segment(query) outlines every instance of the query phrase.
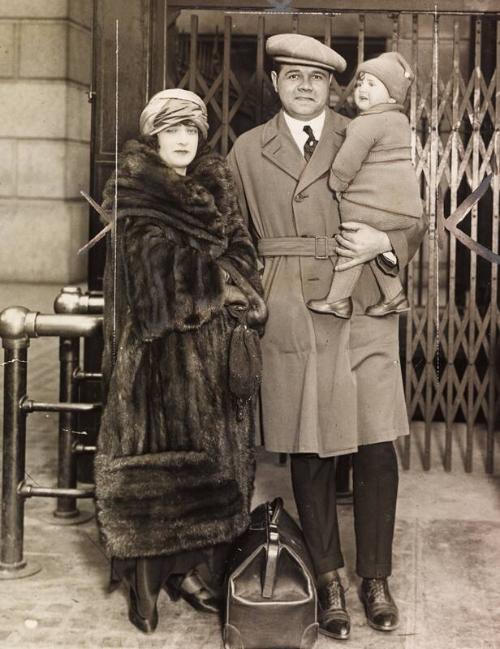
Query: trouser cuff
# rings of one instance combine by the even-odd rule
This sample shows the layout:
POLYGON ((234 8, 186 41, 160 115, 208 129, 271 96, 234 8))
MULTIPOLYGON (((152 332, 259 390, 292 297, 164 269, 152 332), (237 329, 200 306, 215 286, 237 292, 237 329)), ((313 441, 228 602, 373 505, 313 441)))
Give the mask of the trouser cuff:
POLYGON ((343 558, 339 558, 335 559, 330 557, 318 561, 313 559, 314 568, 317 576, 324 573, 336 570, 345 566, 343 558))
POLYGON ((390 576, 392 572, 392 568, 391 564, 364 565, 359 562, 356 567, 356 572, 360 578, 386 578, 390 576))

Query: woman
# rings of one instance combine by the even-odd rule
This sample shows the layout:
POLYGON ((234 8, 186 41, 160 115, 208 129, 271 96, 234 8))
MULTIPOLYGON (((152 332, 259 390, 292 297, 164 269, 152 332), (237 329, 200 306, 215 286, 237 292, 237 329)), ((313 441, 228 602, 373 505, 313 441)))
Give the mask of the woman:
POLYGON ((174 600, 181 596, 198 609, 217 613, 217 600, 202 576, 208 548, 215 549, 215 563, 226 545, 247 527, 254 471, 252 413, 231 393, 229 375, 231 337, 237 323, 227 307, 234 303, 248 306, 247 321, 252 326, 261 327, 266 317, 255 251, 237 209, 231 177, 221 156, 211 153, 205 143, 208 129, 206 105, 196 94, 174 88, 154 95, 139 118, 142 137, 125 144, 116 178, 109 179, 104 191, 104 206, 112 218, 116 191, 116 248, 110 240, 104 281, 105 311, 103 370, 106 396, 96 456, 96 497, 101 537, 112 560, 112 581, 124 580, 129 590, 129 620, 145 633, 155 630, 158 620, 156 601, 163 586, 174 600))

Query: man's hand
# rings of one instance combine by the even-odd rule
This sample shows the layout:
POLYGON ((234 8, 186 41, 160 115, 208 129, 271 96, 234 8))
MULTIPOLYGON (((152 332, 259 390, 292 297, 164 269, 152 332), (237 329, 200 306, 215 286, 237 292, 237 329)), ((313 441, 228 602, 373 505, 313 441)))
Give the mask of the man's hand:
POLYGON ((335 236, 338 245, 335 250, 339 256, 345 258, 345 261, 337 262, 335 269, 340 271, 348 269, 371 260, 380 254, 391 250, 391 244, 387 234, 369 225, 355 222, 346 222, 341 225, 341 232, 335 236))

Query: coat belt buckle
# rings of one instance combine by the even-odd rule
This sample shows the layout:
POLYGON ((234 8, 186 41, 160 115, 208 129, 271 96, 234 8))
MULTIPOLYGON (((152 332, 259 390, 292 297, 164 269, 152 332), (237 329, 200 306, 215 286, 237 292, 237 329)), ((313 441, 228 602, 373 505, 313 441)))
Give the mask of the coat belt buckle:
POLYGON ((314 255, 315 259, 325 260, 329 258, 328 251, 328 236, 315 236, 315 253, 314 255))

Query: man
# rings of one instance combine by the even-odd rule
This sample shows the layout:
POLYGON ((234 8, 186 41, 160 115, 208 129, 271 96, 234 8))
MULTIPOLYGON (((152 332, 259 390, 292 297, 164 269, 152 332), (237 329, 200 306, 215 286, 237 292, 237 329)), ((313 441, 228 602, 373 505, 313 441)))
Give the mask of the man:
POLYGON ((271 78, 283 108, 272 120, 238 137, 228 158, 237 186, 241 207, 255 235, 264 266, 263 281, 270 316, 262 343, 264 365, 261 398, 264 440, 267 450, 291 454, 292 483, 300 520, 317 574, 320 630, 326 635, 345 640, 350 634, 350 622, 337 569, 344 565, 339 539, 335 493, 335 456, 353 452, 354 513, 357 550, 357 572, 362 579, 361 596, 369 623, 375 628, 387 632, 398 626, 398 612, 386 581, 391 572, 392 545, 399 469, 392 440, 409 432, 399 363, 398 316, 394 314, 378 319, 363 315, 366 308, 380 297, 372 275, 364 269, 353 297, 354 313, 350 321, 308 310, 306 302, 326 295, 338 254, 342 261, 337 271, 374 259, 388 274, 396 274, 412 257, 423 237, 425 223, 405 232, 383 233, 367 225, 345 223, 340 231, 339 207, 327 185, 329 169, 343 141, 347 119, 327 108, 332 72, 345 70, 346 62, 339 54, 312 38, 293 33, 269 37, 265 48, 277 64, 271 78))

